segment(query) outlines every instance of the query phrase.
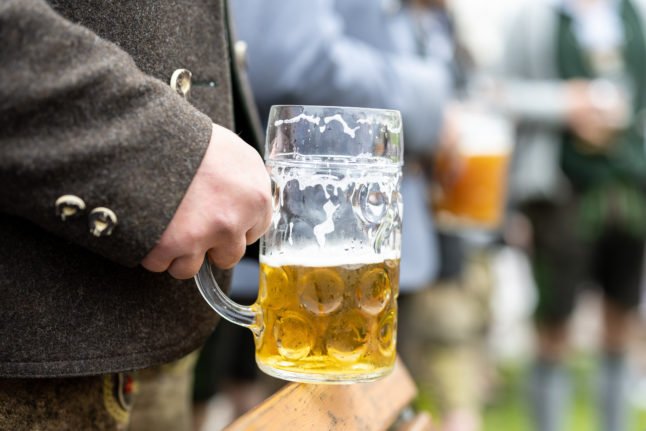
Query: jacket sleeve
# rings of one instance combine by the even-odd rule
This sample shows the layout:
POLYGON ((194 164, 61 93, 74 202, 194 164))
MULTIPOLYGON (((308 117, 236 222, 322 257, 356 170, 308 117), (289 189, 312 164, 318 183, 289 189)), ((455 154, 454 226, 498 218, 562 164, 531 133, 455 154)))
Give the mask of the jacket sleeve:
POLYGON ((200 163, 210 139, 211 120, 186 102, 165 84, 141 72, 125 52, 82 26, 72 24, 56 13, 43 0, 7 0, 0 3, 0 171, 0 214, 26 219, 43 229, 124 265, 135 266, 154 245, 171 219, 200 163), (107 208, 116 215, 117 223, 111 234, 97 237, 90 233, 88 215, 94 208, 107 208), (82 199, 87 207, 80 217, 63 220, 56 213, 56 202, 62 195, 73 195, 82 199))
POLYGON ((239 36, 249 44, 249 75, 259 105, 263 106, 279 101, 283 103, 322 104, 398 109, 402 112, 407 149, 421 150, 428 146, 436 136, 442 120, 442 107, 451 93, 452 81, 448 68, 441 61, 382 51, 346 33, 342 17, 336 11, 332 0, 248 0, 232 3, 235 20, 239 36))
POLYGON ((532 123, 558 127, 566 123, 565 83, 557 75, 554 35, 556 34, 556 14, 551 5, 547 5, 542 1, 524 1, 519 4, 505 32, 505 50, 502 59, 502 107, 520 123, 532 123))

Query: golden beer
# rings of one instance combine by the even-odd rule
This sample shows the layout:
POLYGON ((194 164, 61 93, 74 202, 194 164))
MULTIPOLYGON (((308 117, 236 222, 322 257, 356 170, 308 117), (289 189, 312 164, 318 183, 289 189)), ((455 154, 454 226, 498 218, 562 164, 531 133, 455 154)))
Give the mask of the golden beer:
MULTIPOLYGON (((438 181, 432 197, 433 212, 438 226, 451 228, 459 226, 464 227, 479 227, 494 229, 498 227, 502 221, 505 195, 506 189, 508 154, 494 154, 492 155, 463 155, 463 165, 461 171, 450 184, 442 184, 438 181)), ((435 168, 440 177, 448 168, 442 164, 446 162, 439 156, 435 168)))
POLYGON ((255 332, 256 356, 258 364, 265 372, 285 378, 294 373, 301 380, 307 380, 306 374, 312 376, 312 381, 363 381, 373 380, 386 374, 392 369, 395 359, 396 325, 396 298, 398 294, 399 272, 399 259, 388 259, 375 263, 353 264, 327 266, 312 266, 287 264, 273 265, 261 260, 259 294, 255 307, 261 320, 260 331, 255 332))

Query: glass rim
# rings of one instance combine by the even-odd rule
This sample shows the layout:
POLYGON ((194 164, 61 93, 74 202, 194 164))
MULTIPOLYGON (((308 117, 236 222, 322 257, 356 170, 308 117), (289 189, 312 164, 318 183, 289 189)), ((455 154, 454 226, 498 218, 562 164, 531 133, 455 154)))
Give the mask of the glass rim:
MULTIPOLYGON (((370 167, 403 166, 403 122, 401 112, 393 109, 319 105, 280 104, 271 106, 267 127, 263 158, 267 162, 280 160, 305 166, 309 164, 319 164, 342 167, 349 165, 370 167), (318 136, 323 137, 324 129, 330 130, 328 124, 334 121, 341 123, 343 129, 340 134, 348 135, 351 140, 355 140, 355 131, 361 127, 365 136, 340 151, 326 151, 327 144, 335 142, 334 134, 317 142, 318 136), (290 142, 275 140, 281 128, 287 126, 301 134, 302 142, 298 139, 290 142)), ((340 136, 340 143, 346 136, 340 136)))
POLYGON ((355 111, 356 112, 385 113, 388 113, 397 115, 401 118, 401 111, 396 109, 386 108, 379 108, 365 107, 353 106, 331 105, 320 105, 298 104, 278 104, 270 106, 270 111, 275 109, 286 108, 291 108, 300 107, 314 110, 333 109, 345 110, 349 112, 355 111))

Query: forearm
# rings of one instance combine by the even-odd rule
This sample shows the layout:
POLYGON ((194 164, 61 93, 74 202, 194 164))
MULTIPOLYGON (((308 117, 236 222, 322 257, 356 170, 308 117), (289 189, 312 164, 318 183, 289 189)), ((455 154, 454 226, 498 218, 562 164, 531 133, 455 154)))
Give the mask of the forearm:
POLYGON ((565 125, 567 118, 567 92, 563 81, 539 80, 527 80, 510 78, 501 84, 500 100, 504 111, 521 123, 536 123, 554 126, 565 125))
POLYGON ((564 81, 558 78, 555 53, 551 36, 556 32, 556 12, 544 2, 527 1, 516 4, 517 9, 504 32, 506 36, 504 52, 500 65, 500 101, 503 109, 521 123, 537 123, 542 125, 559 127, 566 123, 567 111, 566 87, 564 81))

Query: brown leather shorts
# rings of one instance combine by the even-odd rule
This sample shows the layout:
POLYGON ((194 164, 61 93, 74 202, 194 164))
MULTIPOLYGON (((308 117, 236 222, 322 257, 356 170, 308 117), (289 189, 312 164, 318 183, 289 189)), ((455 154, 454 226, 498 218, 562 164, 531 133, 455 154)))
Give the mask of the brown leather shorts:
POLYGON ((25 430, 53 431, 76 430, 130 430, 134 431, 149 430, 191 430, 191 405, 192 373, 196 357, 192 354, 176 362, 131 373, 120 373, 83 377, 39 379, 0 379, 0 430, 20 431, 25 430))

